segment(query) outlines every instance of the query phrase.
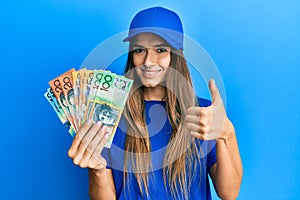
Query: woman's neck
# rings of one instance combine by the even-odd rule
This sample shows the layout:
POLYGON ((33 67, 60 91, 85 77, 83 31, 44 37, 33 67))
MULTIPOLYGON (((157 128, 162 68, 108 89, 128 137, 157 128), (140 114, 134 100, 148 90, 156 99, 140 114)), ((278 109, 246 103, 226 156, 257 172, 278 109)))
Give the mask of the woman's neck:
POLYGON ((144 99, 147 100, 158 100, 160 101, 164 99, 165 95, 165 87, 164 87, 160 85, 159 85, 155 87, 144 87, 144 99))

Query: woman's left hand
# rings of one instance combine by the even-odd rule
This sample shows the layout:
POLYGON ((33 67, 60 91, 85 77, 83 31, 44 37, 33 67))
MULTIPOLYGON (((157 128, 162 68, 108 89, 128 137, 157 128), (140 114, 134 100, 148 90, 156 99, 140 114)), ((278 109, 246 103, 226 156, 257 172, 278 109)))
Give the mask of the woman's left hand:
POLYGON ((195 137, 202 140, 208 140, 229 139, 231 131, 230 131, 233 127, 231 123, 227 117, 226 114, 222 99, 213 79, 209 80, 209 87, 212 98, 212 104, 207 107, 190 107, 188 110, 188 114, 186 117, 187 124, 187 128, 190 130, 190 134, 195 137))

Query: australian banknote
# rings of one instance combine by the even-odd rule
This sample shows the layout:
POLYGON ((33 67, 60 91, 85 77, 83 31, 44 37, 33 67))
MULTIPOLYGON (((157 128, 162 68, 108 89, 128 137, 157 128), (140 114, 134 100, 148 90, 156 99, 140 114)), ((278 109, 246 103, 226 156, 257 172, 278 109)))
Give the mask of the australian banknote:
POLYGON ((69 123, 70 127, 69 133, 74 136, 80 128, 88 119, 92 119, 94 123, 100 120, 105 127, 106 125, 106 130, 110 135, 105 146, 109 148, 110 147, 124 107, 126 103, 133 81, 125 77, 106 70, 89 70, 84 68, 77 71, 72 69, 61 75, 49 82, 50 87, 45 94, 45 96, 57 114, 62 123, 69 123), (51 89, 53 92, 52 96, 50 95, 51 89))
POLYGON ((57 77, 50 81, 49 82, 50 87, 51 87, 56 98, 58 103, 61 105, 62 109, 66 116, 70 124, 73 128, 75 131, 76 129, 74 123, 74 121, 72 117, 71 112, 64 94, 63 91, 62 85, 59 79, 60 76, 64 76, 64 75, 73 71, 75 71, 75 69, 73 67, 72 69, 57 77))

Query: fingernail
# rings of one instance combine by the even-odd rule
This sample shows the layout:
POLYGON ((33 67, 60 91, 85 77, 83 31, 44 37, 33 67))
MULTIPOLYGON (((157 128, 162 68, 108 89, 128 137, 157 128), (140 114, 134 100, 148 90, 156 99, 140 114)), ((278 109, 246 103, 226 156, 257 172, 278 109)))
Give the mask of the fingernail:
POLYGON ((105 137, 106 141, 108 139, 109 135, 109 133, 106 133, 104 137, 105 137))
POLYGON ((88 125, 91 125, 92 123, 92 119, 89 119, 87 122, 88 125))
POLYGON ((213 85, 215 85, 215 80, 213 78, 212 81, 213 85))
POLYGON ((103 132, 105 131, 107 127, 105 125, 101 127, 100 131, 103 132))
POLYGON ((96 126, 100 127, 102 124, 102 122, 101 121, 97 121, 96 126))

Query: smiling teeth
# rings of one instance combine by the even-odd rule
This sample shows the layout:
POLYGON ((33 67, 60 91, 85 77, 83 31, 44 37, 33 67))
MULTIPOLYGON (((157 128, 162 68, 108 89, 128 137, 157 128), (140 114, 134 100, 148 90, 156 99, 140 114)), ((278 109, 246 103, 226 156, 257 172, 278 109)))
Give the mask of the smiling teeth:
POLYGON ((152 72, 144 71, 144 73, 148 75, 152 75, 158 72, 152 72))

